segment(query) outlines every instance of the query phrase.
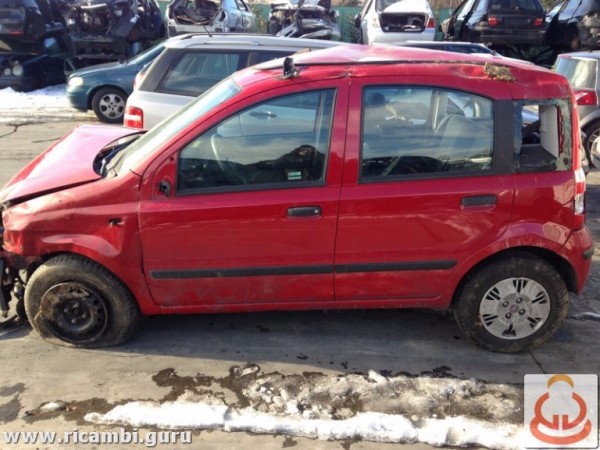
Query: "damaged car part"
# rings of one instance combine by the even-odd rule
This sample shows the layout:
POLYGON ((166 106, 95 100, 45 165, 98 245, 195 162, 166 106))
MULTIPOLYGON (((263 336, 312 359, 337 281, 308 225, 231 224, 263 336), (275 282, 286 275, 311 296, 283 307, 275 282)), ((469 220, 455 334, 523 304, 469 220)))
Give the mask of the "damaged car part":
POLYGON ((354 18, 354 32, 353 41, 361 44, 384 43, 398 43, 409 40, 422 40, 431 41, 435 40, 436 22, 435 17, 428 0, 366 0, 362 9, 354 18))
POLYGON ((255 14, 244 0, 222 0, 218 2, 210 0, 173 0, 167 6, 165 16, 168 36, 174 36, 186 33, 199 32, 220 32, 224 33, 235 32, 257 32, 257 19, 255 14))
POLYGON ((163 37, 165 33, 165 29, 159 6, 156 0, 60 0, 60 9, 69 32, 74 54, 73 63, 74 68, 87 66, 91 62, 124 60, 138 53, 143 49, 148 48, 152 42, 163 37))
POLYGON ((314 0, 301 0, 297 2, 272 3, 269 15, 268 24, 268 29, 269 33, 276 36, 332 40, 339 40, 341 35, 339 26, 337 22, 339 17, 339 12, 331 9, 330 1, 314 0))

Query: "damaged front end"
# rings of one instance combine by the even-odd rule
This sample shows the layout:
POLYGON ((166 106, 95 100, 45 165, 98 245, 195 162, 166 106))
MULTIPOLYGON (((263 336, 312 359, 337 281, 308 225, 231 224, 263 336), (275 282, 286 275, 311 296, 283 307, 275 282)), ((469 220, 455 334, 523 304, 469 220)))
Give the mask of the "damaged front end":
POLYGON ((18 260, 13 257, 10 253, 4 250, 4 227, 2 221, 0 212, 0 315, 4 318, 8 317, 11 301, 16 301, 16 311, 19 318, 25 320, 24 301, 24 283, 19 272, 19 268, 25 268, 26 264, 22 267, 18 260))
POLYGON ((134 55, 143 49, 150 46, 152 41, 161 38, 164 34, 164 24, 161 17, 159 7, 155 0, 75 0, 68 3, 64 1, 62 8, 62 14, 69 30, 69 34, 74 51, 75 67, 89 65, 90 61, 99 60, 124 60, 134 55))

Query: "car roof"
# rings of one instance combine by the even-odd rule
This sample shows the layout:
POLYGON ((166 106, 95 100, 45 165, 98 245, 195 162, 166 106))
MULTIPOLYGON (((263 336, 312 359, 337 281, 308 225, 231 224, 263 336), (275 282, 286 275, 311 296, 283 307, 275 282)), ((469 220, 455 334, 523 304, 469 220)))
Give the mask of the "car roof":
POLYGON ((596 59, 600 59, 600 51, 581 51, 579 52, 575 52, 559 54, 558 57, 561 58, 579 58, 596 59))
MULTIPOLYGON (((373 45, 347 44, 342 52, 337 49, 326 49, 315 52, 310 52, 294 55, 294 64, 299 65, 332 65, 363 64, 367 63, 378 64, 419 63, 456 63, 485 64, 491 61, 488 55, 458 53, 432 49, 425 49, 417 47, 386 45, 373 45)), ((500 65, 506 65, 531 68, 535 67, 530 62, 498 57, 492 61, 500 65)), ((282 64, 276 60, 262 64, 258 67, 268 68, 268 66, 278 67, 282 64)), ((542 71, 547 69, 538 68, 542 71)))
POLYGON ((522 99, 539 97, 548 98, 552 97, 566 99, 572 98, 572 92, 565 78, 545 68, 526 62, 488 55, 458 53, 412 47, 405 47, 386 45, 347 45, 342 52, 335 48, 324 49, 295 54, 290 57, 266 62, 243 70, 233 75, 239 85, 249 87, 266 79, 295 79, 298 83, 342 77, 368 77, 375 76, 396 78, 400 75, 424 77, 456 77, 461 80, 465 88, 479 80, 488 80, 499 85, 504 85, 509 89, 498 89, 495 98, 522 99))
POLYGON ((167 41, 165 45, 166 48, 214 47, 218 48, 222 47, 229 48, 233 47, 238 48, 255 48, 259 47, 300 49, 309 47, 312 48, 328 48, 333 46, 348 45, 342 42, 311 39, 305 39, 281 37, 251 33, 225 33, 221 34, 213 33, 194 33, 177 36, 167 41))

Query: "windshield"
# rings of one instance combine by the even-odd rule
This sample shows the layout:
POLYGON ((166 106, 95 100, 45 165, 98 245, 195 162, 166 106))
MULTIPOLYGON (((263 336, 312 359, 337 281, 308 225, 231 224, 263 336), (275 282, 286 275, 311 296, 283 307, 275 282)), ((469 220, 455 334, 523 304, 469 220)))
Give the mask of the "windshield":
POLYGON ((0 40, 0 53, 36 53, 35 43, 29 42, 23 42, 23 40, 18 38, 2 37, 0 40))
POLYGON ((559 57, 553 69, 555 72, 565 77, 573 88, 595 88, 596 84, 596 72, 597 60, 593 59, 583 59, 567 57, 568 58, 559 57))
POLYGON ((152 59, 159 55, 164 49, 164 43, 160 43, 155 46, 150 48, 139 54, 135 56, 128 61, 128 64, 137 64, 141 63, 144 64, 148 62, 152 59))
POLYGON ((108 173, 112 171, 118 174, 129 170, 163 144, 205 114, 240 92, 241 88, 230 78, 226 78, 190 103, 152 128, 148 133, 132 144, 123 152, 112 160, 107 169, 108 173))

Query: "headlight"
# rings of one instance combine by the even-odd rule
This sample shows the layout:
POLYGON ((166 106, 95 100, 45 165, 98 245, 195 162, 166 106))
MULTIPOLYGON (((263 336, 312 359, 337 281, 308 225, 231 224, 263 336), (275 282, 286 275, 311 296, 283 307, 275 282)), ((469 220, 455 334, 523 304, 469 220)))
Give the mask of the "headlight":
POLYGON ((7 67, 3 71, 3 75, 6 76, 10 76, 11 74, 11 69, 7 67))
POLYGON ((73 87, 77 87, 83 85, 83 78, 81 77, 75 76, 77 77, 73 77, 69 78, 68 82, 68 86, 73 87))
POLYGON ((23 66, 17 63, 12 67, 12 71, 13 75, 19 77, 23 75, 24 69, 23 71, 23 66))

